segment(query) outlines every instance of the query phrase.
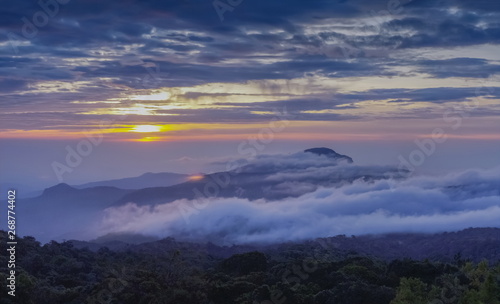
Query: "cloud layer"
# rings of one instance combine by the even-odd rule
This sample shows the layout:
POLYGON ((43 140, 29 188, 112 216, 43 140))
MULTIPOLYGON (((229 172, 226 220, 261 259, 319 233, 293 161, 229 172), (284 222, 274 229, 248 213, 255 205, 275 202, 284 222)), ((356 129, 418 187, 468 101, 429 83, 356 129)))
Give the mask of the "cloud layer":
POLYGON ((294 198, 288 198, 276 201, 261 200, 251 201, 239 198, 213 198, 198 209, 187 212, 185 206, 192 205, 197 202, 182 200, 154 206, 137 206, 132 202, 123 206, 106 209, 100 229, 102 233, 122 232, 135 233, 142 233, 164 237, 168 236, 197 241, 211 241, 228 245, 234 243, 263 243, 300 240, 344 234, 351 235, 396 232, 427 232, 450 231, 473 227, 500 227, 500 167, 489 170, 472 170, 438 177, 418 176, 405 180, 390 179, 371 181, 360 179, 337 188, 323 187, 294 198))

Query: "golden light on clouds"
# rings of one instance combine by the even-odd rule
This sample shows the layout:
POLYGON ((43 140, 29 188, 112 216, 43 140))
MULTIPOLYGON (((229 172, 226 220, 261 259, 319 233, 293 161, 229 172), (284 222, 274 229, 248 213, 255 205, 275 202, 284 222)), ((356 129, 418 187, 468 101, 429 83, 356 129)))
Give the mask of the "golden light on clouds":
POLYGON ((162 91, 162 92, 153 93, 148 95, 135 95, 130 97, 130 100, 153 101, 163 101, 168 100, 171 96, 172 95, 168 92, 166 92, 162 91))
POLYGON ((130 131, 135 132, 160 132, 161 130, 161 126, 149 125, 137 125, 130 131))
POLYGON ((160 137, 142 137, 144 138, 135 139, 130 141, 143 142, 154 142, 161 141, 164 139, 160 137))

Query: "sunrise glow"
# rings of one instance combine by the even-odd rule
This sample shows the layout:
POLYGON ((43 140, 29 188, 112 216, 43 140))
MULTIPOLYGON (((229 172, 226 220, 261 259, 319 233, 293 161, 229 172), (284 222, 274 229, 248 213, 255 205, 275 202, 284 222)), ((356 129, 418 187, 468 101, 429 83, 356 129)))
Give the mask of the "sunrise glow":
POLYGON ((188 179, 188 180, 193 181, 198 181, 203 179, 204 177, 204 175, 191 175, 193 176, 189 176, 188 179))

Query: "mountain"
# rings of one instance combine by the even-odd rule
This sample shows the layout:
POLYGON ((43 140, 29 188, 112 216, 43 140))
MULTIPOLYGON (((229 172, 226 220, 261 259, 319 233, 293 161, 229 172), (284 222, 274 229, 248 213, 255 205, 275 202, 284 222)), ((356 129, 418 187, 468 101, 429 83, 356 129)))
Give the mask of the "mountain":
POLYGON ((75 188, 64 183, 57 184, 58 185, 45 189, 41 195, 37 197, 23 200, 23 204, 20 205, 21 208, 29 208, 30 210, 47 209, 54 213, 56 207, 66 209, 70 207, 84 210, 90 208, 97 206, 101 207, 110 205, 109 204, 114 200, 124 195, 133 191, 133 190, 120 189, 115 187, 102 186, 80 189, 75 188))
POLYGON ((83 189, 77 189, 66 184, 62 183, 55 186, 45 189, 41 195, 35 198, 19 199, 16 207, 17 211, 18 229, 18 233, 22 235, 33 235, 43 241, 49 241, 53 239, 84 237, 83 231, 102 216, 101 211, 108 207, 115 201, 132 191, 111 187, 106 187, 102 186, 83 189))
MULTIPOLYGON (((137 177, 91 183, 77 186, 61 184, 45 189, 40 196, 23 200, 19 204, 19 221, 24 223, 19 228, 20 235, 32 235, 44 241, 67 239, 90 239, 100 235, 97 226, 106 214, 105 209, 111 207, 117 207, 132 203, 140 207, 163 204, 182 199, 230 198, 234 197, 252 200, 264 199, 269 202, 302 195, 316 190, 320 187, 336 188, 360 179, 367 181, 373 181, 383 179, 400 178, 398 168, 383 166, 354 166, 350 157, 339 154, 329 148, 315 148, 289 155, 262 155, 228 171, 204 175, 197 179, 188 180, 186 175, 167 173, 147 173, 137 177)), ((130 208, 138 208, 131 205, 130 208)))
POLYGON ((306 153, 312 153, 320 156, 324 155, 330 158, 332 158, 338 160, 344 160, 348 162, 349 163, 353 163, 353 159, 350 157, 345 155, 339 154, 333 150, 328 148, 322 147, 320 148, 313 148, 305 150, 303 151, 306 153))
POLYGON ((164 173, 151 173, 149 172, 136 177, 132 177, 119 179, 100 181, 96 182, 92 182, 80 185, 72 186, 75 188, 79 189, 95 187, 102 186, 114 187, 124 189, 138 189, 154 187, 164 187, 173 185, 188 181, 189 175, 174 173, 162 172, 164 173))
POLYGON ((149 205, 162 204, 181 199, 190 199, 214 197, 224 198, 237 197, 252 200, 263 199, 270 200, 278 200, 290 197, 297 197, 309 192, 313 192, 320 187, 338 187, 359 179, 370 181, 392 178, 401 178, 400 173, 397 168, 382 166, 359 166, 351 165, 353 161, 349 156, 339 154, 329 148, 313 148, 294 154, 286 156, 269 156, 254 160, 229 172, 220 172, 204 175, 203 178, 167 187, 158 187, 142 189, 129 193, 113 204, 117 206, 132 202, 138 205, 149 205), (320 156, 327 155, 327 159, 320 156), (317 171, 322 171, 319 175, 317 171))
POLYGON ((44 189, 41 195, 41 196, 48 197, 53 197, 61 195, 65 195, 77 193, 78 191, 76 188, 72 187, 67 184, 63 183, 61 183, 52 187, 44 189))

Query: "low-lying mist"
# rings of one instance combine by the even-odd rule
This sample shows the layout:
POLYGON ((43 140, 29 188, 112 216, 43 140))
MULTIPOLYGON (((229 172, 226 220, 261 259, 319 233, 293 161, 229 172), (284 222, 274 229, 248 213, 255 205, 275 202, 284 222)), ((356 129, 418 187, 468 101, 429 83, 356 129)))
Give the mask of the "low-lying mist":
POLYGON ((286 156, 263 156, 238 171, 249 173, 267 171, 265 179, 276 183, 269 189, 270 197, 253 200, 237 195, 229 198, 199 198, 195 200, 178 200, 169 203, 153 205, 138 205, 133 202, 120 206, 105 209, 102 220, 96 228, 95 234, 122 233, 135 233, 165 237, 170 236, 180 239, 205 242, 210 241, 218 244, 269 243, 301 240, 345 234, 352 235, 400 232, 430 232, 453 231, 471 227, 500 227, 500 168, 485 170, 469 170, 442 176, 413 176, 403 179, 392 167, 374 166, 358 166, 344 163, 336 164, 323 157, 313 156, 317 158, 314 162, 310 155, 295 154, 286 156), (290 197, 276 200, 272 199, 275 189, 280 189, 281 193, 291 193, 290 197), (325 183, 317 182, 335 176, 339 183, 325 183))

